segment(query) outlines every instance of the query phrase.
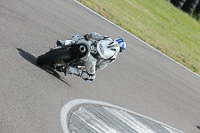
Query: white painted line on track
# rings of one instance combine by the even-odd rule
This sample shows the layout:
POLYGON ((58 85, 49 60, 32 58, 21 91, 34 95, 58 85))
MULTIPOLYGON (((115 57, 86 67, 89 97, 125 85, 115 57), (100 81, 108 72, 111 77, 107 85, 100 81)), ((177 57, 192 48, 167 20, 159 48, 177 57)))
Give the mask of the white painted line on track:
POLYGON ((74 128, 75 129, 79 128, 79 130, 83 131, 81 127, 75 127, 77 122, 82 125, 83 125, 87 125, 82 128, 86 128, 86 126, 90 129, 97 131, 100 133, 120 133, 119 129, 121 130, 126 129, 130 131, 130 130, 139 133, 156 133, 157 129, 161 130, 166 133, 166 132, 173 133, 184 133, 172 127, 158 121, 154 120, 150 118, 129 110, 118 106, 103 102, 99 101, 84 99, 76 99, 69 102, 63 106, 61 113, 61 122, 64 133, 72 133, 74 128), (79 120, 81 121, 74 121, 76 120, 80 119, 79 120), (111 122, 112 121, 114 123, 109 123, 109 121, 111 122), (76 116, 79 119, 75 119, 76 116), (128 127, 129 129, 126 128, 128 127))
POLYGON ((187 70, 191 72, 195 75, 200 78, 200 75, 199 75, 191 70, 185 66, 176 61, 160 51, 149 44, 145 42, 139 38, 127 31, 121 27, 112 22, 99 14, 93 10, 84 5, 76 0, 74 0, 74 1, 84 7, 100 17, 112 24, 120 29, 133 37, 138 40, 142 42, 146 45, 150 47, 156 51, 169 59, 174 62, 181 66, 187 70))
POLYGON ((132 117, 131 116, 125 117, 125 115, 121 113, 123 113, 125 112, 119 113, 118 110, 112 109, 113 108, 109 109, 111 108, 105 108, 105 109, 116 117, 120 119, 135 130, 140 133, 140 132, 143 133, 156 133, 150 129, 150 130, 144 126, 142 127, 141 128, 141 124, 137 124, 140 122, 138 121, 132 117), (128 119, 129 118, 133 119, 132 120, 132 121, 128 119))

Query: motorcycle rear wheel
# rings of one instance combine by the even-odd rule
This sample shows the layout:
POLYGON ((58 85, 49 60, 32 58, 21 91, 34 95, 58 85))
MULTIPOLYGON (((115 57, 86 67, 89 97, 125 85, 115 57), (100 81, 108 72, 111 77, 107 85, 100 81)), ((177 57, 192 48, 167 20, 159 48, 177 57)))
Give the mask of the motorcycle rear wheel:
POLYGON ((62 60, 69 61, 70 61, 72 56, 71 57, 71 52, 67 49, 61 49, 53 51, 52 51, 45 53, 47 54, 42 55, 37 58, 37 64, 40 66, 46 65, 50 66, 53 65, 53 64, 58 62, 62 60))

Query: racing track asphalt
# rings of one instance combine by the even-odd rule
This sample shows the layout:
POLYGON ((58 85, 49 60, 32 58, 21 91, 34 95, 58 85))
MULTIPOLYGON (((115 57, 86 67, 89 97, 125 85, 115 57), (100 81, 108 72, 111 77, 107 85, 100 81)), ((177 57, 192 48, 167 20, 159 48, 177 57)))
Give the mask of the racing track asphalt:
POLYGON ((101 101, 120 106, 152 118, 174 127, 187 133, 199 133, 200 119, 200 78, 158 52, 93 13, 75 2, 71 0, 17 0, 1 0, 0 5, 0 91, 0 133, 63 133, 60 120, 60 113, 63 106, 68 102, 74 99, 88 99, 101 101), (39 68, 35 63, 36 57, 46 52, 48 48, 54 46, 56 39, 65 39, 77 34, 82 35, 93 31, 107 35, 113 38, 121 36, 127 43, 127 51, 120 55, 115 62, 102 71, 98 71, 96 79, 93 83, 87 83, 80 78, 75 76, 70 76, 65 77, 62 73, 59 74, 51 70, 39 68))

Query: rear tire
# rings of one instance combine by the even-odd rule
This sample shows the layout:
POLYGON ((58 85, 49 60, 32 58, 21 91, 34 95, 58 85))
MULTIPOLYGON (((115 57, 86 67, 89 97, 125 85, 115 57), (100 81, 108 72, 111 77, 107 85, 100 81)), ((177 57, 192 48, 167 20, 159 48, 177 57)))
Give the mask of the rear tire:
POLYGON ((37 63, 39 66, 48 65, 53 65, 55 63, 59 62, 61 60, 70 61, 71 59, 71 52, 69 50, 65 49, 59 49, 59 50, 47 52, 46 54, 42 55, 37 58, 37 63))
POLYGON ((195 9, 200 0, 187 0, 182 8, 182 10, 190 14, 193 13, 193 12, 195 9))
POLYGON ((184 4, 183 2, 179 1, 173 1, 173 3, 172 4, 180 9, 184 4))

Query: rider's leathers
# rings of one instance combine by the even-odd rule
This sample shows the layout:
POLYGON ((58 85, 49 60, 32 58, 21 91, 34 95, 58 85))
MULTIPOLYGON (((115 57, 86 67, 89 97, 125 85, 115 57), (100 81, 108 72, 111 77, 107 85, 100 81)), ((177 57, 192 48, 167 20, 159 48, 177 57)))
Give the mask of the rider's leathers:
MULTIPOLYGON (((104 69, 107 65, 115 61, 115 60, 120 49, 121 48, 117 47, 114 49, 107 48, 113 43, 113 40, 107 36, 101 35, 95 32, 93 32, 91 33, 86 35, 87 41, 82 37, 78 35, 72 37, 72 44, 82 44, 82 43, 86 44, 89 51, 86 56, 82 57, 81 60, 84 61, 84 65, 86 69, 86 71, 82 71, 81 69, 77 68, 71 66, 67 68, 67 73, 74 74, 79 76, 86 80, 94 80, 96 75, 95 74, 96 70, 100 70, 104 69), (90 41, 91 40, 93 41, 90 41), (95 41, 97 42, 94 42, 95 41)), ((67 45, 67 44, 69 40, 68 40, 61 41, 62 44, 67 45)))

